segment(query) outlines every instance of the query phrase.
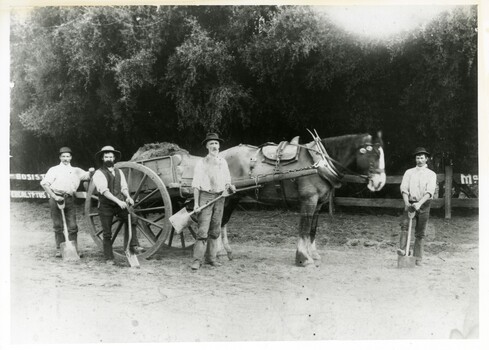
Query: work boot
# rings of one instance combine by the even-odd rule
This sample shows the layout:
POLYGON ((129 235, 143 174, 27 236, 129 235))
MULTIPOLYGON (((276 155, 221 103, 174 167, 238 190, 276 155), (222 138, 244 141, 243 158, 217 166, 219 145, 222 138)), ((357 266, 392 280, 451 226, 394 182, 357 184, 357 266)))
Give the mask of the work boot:
POLYGON ((422 264, 421 260, 422 261, 424 250, 424 239, 422 238, 416 238, 414 244, 414 256, 416 259, 416 264, 417 266, 421 266, 422 264))
POLYGON ((62 256, 60 248, 57 248, 56 250, 55 257, 57 258, 61 258, 62 256))
POLYGON ((104 237, 103 244, 104 258, 107 260, 113 260, 114 258, 112 247, 112 243, 110 239, 105 239, 104 237))
POLYGON ((191 265, 191 269, 193 270, 197 270, 201 267, 202 261, 203 261, 206 249, 206 244, 205 240, 197 240, 194 245, 193 252, 193 262, 191 265))
POLYGON ((78 243, 76 238, 74 242, 76 251, 79 257, 81 258, 83 257, 83 253, 81 252, 80 251, 78 247, 78 243))
POLYGON ((201 266, 201 261, 196 259, 196 261, 195 259, 191 265, 191 269, 194 270, 199 270, 201 266))
POLYGON ((135 245, 133 246, 131 246, 130 249, 134 254, 140 254, 145 252, 145 249, 139 246, 135 245))
POLYGON ((218 267, 222 265, 222 264, 217 261, 217 255, 218 243, 216 238, 210 238, 208 241, 207 252, 206 256, 205 263, 215 267, 218 267))

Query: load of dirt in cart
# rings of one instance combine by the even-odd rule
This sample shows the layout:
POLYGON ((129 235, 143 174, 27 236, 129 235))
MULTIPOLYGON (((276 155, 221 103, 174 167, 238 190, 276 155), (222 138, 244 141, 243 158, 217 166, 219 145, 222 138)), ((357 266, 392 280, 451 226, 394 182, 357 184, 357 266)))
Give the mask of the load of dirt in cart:
POLYGON ((168 142, 161 142, 159 143, 152 143, 146 144, 139 148, 137 152, 132 156, 131 161, 138 161, 145 160, 157 157, 167 156, 177 154, 190 154, 186 149, 181 148, 176 144, 168 142))

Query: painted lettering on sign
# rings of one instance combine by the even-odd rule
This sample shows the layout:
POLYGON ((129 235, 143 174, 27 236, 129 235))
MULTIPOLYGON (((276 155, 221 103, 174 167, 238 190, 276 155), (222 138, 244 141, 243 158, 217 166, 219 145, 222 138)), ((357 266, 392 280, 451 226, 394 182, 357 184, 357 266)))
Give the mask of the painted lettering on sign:
POLYGON ((10 179, 17 180, 42 180, 45 176, 45 174, 10 174, 10 179))
POLYGON ((47 194, 43 191, 10 191, 10 197, 13 198, 48 198, 47 194))
MULTIPOLYGON (((10 197, 13 198, 32 198, 47 199, 50 197, 43 191, 17 191, 13 190, 11 191, 10 192, 10 197)), ((88 193, 84 192, 76 192, 74 197, 79 198, 86 199, 88 193)))
POLYGON ((460 174, 460 183, 470 185, 479 183, 478 182, 478 175, 474 175, 468 174, 469 175, 460 174))

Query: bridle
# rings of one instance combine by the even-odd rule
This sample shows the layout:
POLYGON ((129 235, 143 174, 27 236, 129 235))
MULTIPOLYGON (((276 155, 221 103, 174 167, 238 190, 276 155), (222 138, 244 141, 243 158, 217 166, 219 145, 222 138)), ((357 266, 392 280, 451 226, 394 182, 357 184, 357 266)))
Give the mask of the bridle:
MULTIPOLYGON (((297 146, 317 153, 334 165, 339 176, 342 177, 347 174, 359 177, 364 179, 368 181, 371 176, 376 173, 381 173, 385 172, 385 169, 374 169, 374 161, 372 160, 369 161, 369 168, 368 175, 361 174, 350 169, 341 164, 340 162, 332 158, 328 154, 324 154, 318 150, 299 144, 297 146), (341 171, 340 171, 336 168, 341 168, 341 171)), ((372 144, 367 142, 361 146, 356 149, 356 152, 359 152, 364 155, 375 153, 379 160, 381 156, 381 150, 380 152, 381 144, 377 143, 372 144)))

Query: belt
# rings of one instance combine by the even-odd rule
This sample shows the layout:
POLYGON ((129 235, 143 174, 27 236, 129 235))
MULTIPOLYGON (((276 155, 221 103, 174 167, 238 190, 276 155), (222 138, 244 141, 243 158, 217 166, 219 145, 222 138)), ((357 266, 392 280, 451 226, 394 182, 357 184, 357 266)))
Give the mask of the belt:
POLYGON ((65 198, 72 197, 73 197, 73 194, 65 193, 60 193, 53 191, 53 194, 54 192, 57 196, 61 196, 65 198))
POLYGON ((214 195, 220 195, 224 192, 223 191, 215 192, 201 190, 199 191, 203 192, 207 194, 214 195))

